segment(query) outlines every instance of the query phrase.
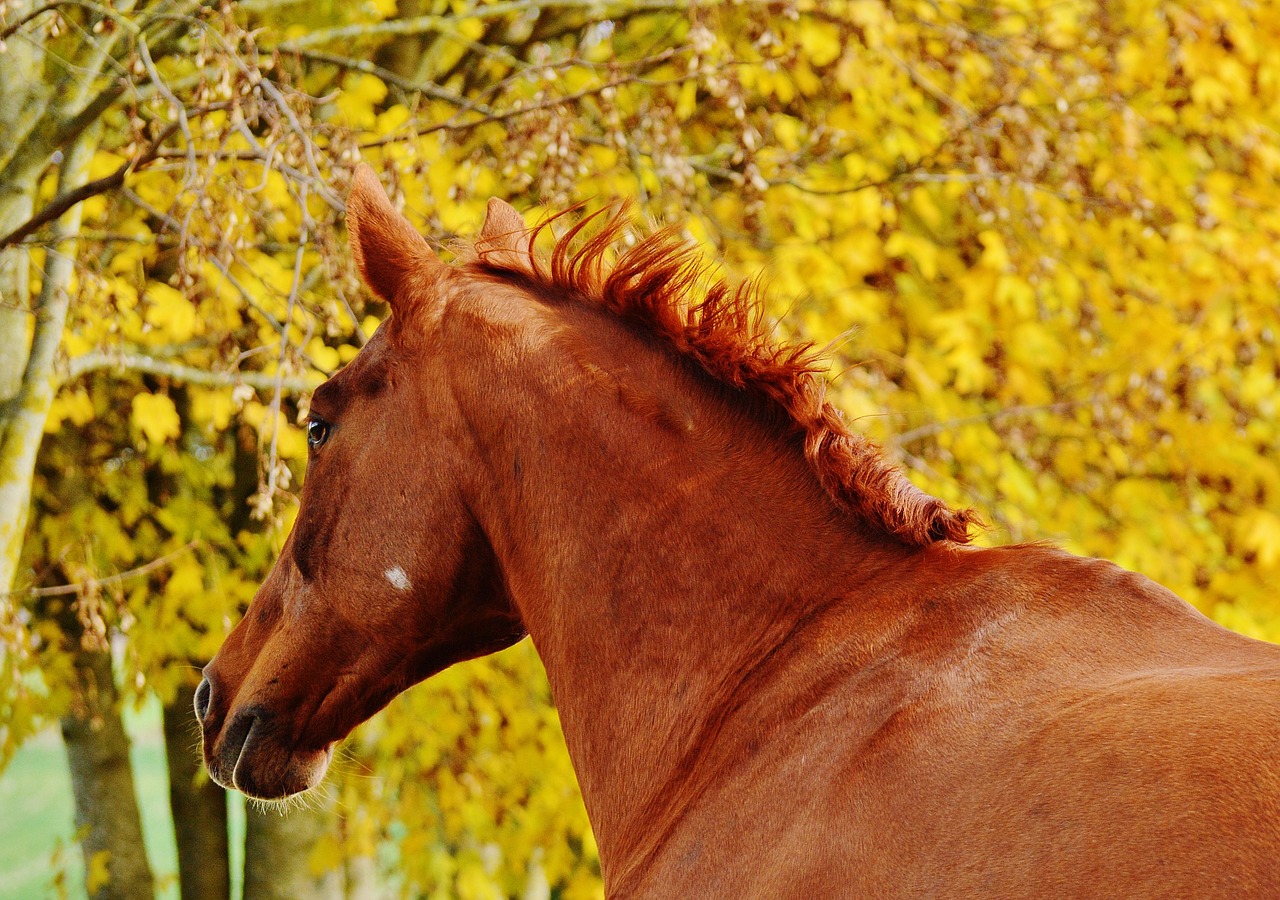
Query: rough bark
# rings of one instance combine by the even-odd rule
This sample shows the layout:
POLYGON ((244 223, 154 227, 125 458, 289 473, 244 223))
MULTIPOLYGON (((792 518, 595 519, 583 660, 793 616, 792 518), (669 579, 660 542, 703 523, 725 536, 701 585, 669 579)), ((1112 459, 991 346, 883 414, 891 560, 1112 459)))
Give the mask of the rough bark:
POLYGON ((197 748, 199 731, 195 719, 191 696, 194 685, 180 691, 176 698, 164 707, 163 717, 170 789, 170 802, 177 846, 181 900, 227 900, 230 895, 229 843, 227 825, 227 798, 224 790, 214 783, 203 773, 197 748))
POLYGON ((341 860, 334 860, 334 867, 318 872, 313 864, 313 851, 320 840, 333 835, 336 825, 336 815, 331 802, 315 799, 311 808, 297 808, 286 811, 249 804, 246 813, 246 838, 244 880, 244 900, 295 900, 302 897, 311 900, 339 900, 344 896, 341 860))
MULTIPOLYGON (((8 139, 0 150, 0 165, 7 164, 10 158, 19 153, 22 140, 31 130, 44 113, 50 91, 43 76, 45 54, 44 45, 40 41, 17 38, 5 41, 5 52, 0 57, 0 121, 5 122, 8 139)), ((6 5, 6 22, 16 22, 27 18, 38 8, 39 0, 11 0, 6 5)))
MULTIPOLYGON (((29 253, 24 245, 0 250, 0 444, 3 440, 5 420, 4 405, 17 395, 27 358, 27 318, 29 314, 29 253)), ((6 42, 6 52, 0 56, 0 119, 16 149, 16 136, 24 133, 26 123, 43 111, 46 93, 42 77, 43 48, 37 41, 19 41, 6 42)), ((31 217, 37 183, 32 177, 24 183, 16 179, 0 179, 0 234, 8 234, 31 217)), ((18 0, 10 5, 11 16, 17 19, 29 14, 35 5, 34 0, 18 0)), ((0 161, 4 161, 10 151, 0 148, 0 161)), ((0 584, 1 591, 8 585, 0 584)))
POLYGON ((121 721, 118 694, 113 678, 109 650, 77 650, 76 664, 82 703, 61 721, 75 801, 75 821, 86 863, 86 891, 91 900, 137 900, 154 896, 153 878, 146 855, 129 754, 130 743, 121 721))
MULTIPOLYGON (((121 697, 115 681, 107 635, 100 620, 86 614, 77 605, 88 603, 92 609, 94 598, 69 595, 43 597, 34 612, 38 618, 56 624, 72 671, 72 700, 61 721, 75 808, 75 825, 85 861, 86 894, 93 900, 140 900, 153 896, 154 884, 146 853, 130 757, 130 742, 121 718, 121 697)), ((90 502, 89 474, 80 468, 69 469, 58 486, 62 496, 73 502, 90 502)), ((45 576, 56 585, 73 581, 71 573, 54 564, 45 576)))
MULTIPOLYGON (((0 349, 0 405, 7 404, 17 394, 27 360, 27 328, 29 285, 29 253, 24 245, 0 250, 0 349)), ((34 207, 33 201, 34 183, 30 191, 23 191, 19 185, 0 184, 0 233, 7 233, 30 217, 34 207)), ((3 443, 4 423, 8 417, 0 412, 0 443, 3 443)))
MULTIPOLYGON (((13 584, 25 529, 36 457, 43 434, 43 428, 57 388, 54 362, 66 321, 82 207, 76 206, 55 222, 37 307, 35 327, 17 395, 4 407, 0 446, 0 594, 10 589, 13 584)), ((59 178, 59 190, 67 189, 84 181, 98 130, 96 126, 81 134, 66 152, 59 178)), ((18 346, 25 345, 25 333, 18 346)))

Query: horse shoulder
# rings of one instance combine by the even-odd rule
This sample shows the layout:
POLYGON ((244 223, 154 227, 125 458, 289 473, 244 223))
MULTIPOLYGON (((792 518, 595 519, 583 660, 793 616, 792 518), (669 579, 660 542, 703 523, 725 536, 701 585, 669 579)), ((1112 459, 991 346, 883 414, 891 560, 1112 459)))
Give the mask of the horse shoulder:
POLYGON ((717 786, 686 811, 644 881, 646 895, 686 895, 707 872, 719 873, 704 886, 711 896, 962 894, 965 887, 983 895, 1035 894, 1049 884, 1059 896, 1089 896, 1105 877, 1135 896, 1159 896, 1163 886, 1212 887, 1226 865, 1234 867, 1237 888, 1280 876, 1280 774, 1275 755, 1280 725, 1280 650, 1223 630, 1167 590, 1115 565, 1034 546, 920 556, 929 572, 910 574, 889 590, 888 606, 916 605, 892 638, 877 644, 858 628, 886 627, 892 616, 881 607, 836 607, 799 634, 743 717, 757 729, 722 769, 717 786), (1142 866, 1130 865, 1137 845, 1147 849, 1142 866), (734 834, 731 842, 710 842, 714 834, 734 834))

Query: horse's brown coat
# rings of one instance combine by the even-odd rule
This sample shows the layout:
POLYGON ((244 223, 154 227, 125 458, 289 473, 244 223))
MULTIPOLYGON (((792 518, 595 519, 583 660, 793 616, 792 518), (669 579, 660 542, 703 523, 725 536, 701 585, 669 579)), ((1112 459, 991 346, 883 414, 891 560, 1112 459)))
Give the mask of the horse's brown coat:
POLYGON ((322 777, 333 744, 403 689, 443 667, 532 635, 548 671, 612 896, 1262 897, 1280 894, 1280 649, 1223 630, 1157 584, 1108 564, 1033 545, 980 551, 962 545, 972 518, 918 492, 838 419, 802 351, 772 347, 752 319, 750 298, 712 285, 702 307, 686 305, 696 272, 667 235, 643 241, 610 269, 601 260, 613 226, 575 255, 564 240, 545 264, 515 211, 495 200, 469 260, 444 266, 388 203, 371 171, 360 170, 348 205, 354 255, 369 283, 395 311, 353 363, 316 392, 312 413, 332 427, 312 456, 295 529, 276 567, 214 661, 196 698, 209 770, 219 782, 269 799, 309 788, 322 777))

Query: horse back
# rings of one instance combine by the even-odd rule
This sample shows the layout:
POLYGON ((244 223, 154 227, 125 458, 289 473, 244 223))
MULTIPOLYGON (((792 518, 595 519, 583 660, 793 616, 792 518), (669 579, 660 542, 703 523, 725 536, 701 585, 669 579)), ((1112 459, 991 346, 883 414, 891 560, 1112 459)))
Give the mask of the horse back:
POLYGON ((936 561, 948 578, 904 578, 888 602, 920 610, 910 627, 873 659, 840 649, 866 642, 856 631, 861 615, 837 610, 778 658, 778 675, 746 717, 758 731, 744 750, 728 753, 715 787, 691 802, 655 860, 641 895, 718 896, 1230 897, 1273 896, 1280 884, 1280 648, 1225 631, 1156 583, 1111 565, 1039 547, 957 553, 936 561), (714 834, 734 834, 731 844, 709 842, 714 834), (803 700, 788 699, 787 683, 803 700))

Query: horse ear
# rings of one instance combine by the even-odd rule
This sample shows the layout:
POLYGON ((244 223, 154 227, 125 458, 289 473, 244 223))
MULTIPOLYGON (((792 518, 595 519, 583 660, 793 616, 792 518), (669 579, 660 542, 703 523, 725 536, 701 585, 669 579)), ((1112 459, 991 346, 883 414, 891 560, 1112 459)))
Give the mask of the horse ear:
POLYGON ((361 163, 356 170, 346 208, 349 240, 353 258, 364 279, 371 289, 395 308, 398 296, 408 276, 443 265, 420 234, 392 205, 373 170, 361 163))
POLYGON ((491 198, 488 203, 485 219, 475 243, 475 252, 482 262, 502 269, 529 270, 532 264, 531 259, 532 237, 521 215, 508 203, 498 198, 491 198))

